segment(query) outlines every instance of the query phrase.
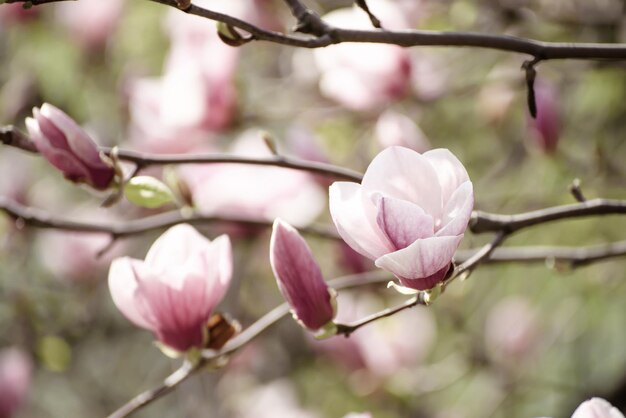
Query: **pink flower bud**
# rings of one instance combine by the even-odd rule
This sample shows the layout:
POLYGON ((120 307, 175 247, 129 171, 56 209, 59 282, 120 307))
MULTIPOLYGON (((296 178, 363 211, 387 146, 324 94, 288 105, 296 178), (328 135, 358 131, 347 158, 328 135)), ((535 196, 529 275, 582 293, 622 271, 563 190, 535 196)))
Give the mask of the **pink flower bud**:
POLYGON ((561 132, 561 123, 559 99, 555 87, 549 84, 541 82, 536 82, 534 87, 535 93, 535 99, 537 111, 536 118, 530 120, 531 134, 536 143, 542 151, 549 154, 555 152, 561 132))
POLYGON ((10 348, 0 351, 0 418, 9 418, 16 412, 23 402, 26 396, 31 383, 32 367, 32 363, 29 357, 23 352, 16 348, 10 348))
POLYGON ((465 168, 448 149, 437 149, 421 154, 402 147, 389 147, 377 155, 367 169, 361 184, 346 182, 336 182, 330 188, 330 209, 333 220, 341 236, 354 250, 375 261, 375 265, 396 275, 403 286, 420 290, 430 289, 444 279, 450 267, 452 258, 463 236, 473 209, 473 188, 465 168))
POLYGON ((294 228, 280 219, 275 219, 273 227, 270 248, 270 262, 280 290, 291 306, 295 317, 304 326, 313 331, 319 330, 331 321, 335 316, 334 297, 325 282, 319 267, 314 259, 310 249, 305 241, 294 228))
POLYGON ((40 153, 53 165, 62 172, 67 179, 74 182, 85 182, 97 190, 106 190, 114 180, 115 172, 113 168, 103 161, 97 145, 78 124, 58 108, 46 103, 41 109, 33 108, 33 118, 26 118, 26 125, 30 135, 40 153))
POLYGON ((206 323, 214 309, 226 292, 232 275, 232 257, 230 241, 227 235, 222 235, 212 242, 200 234, 191 225, 181 224, 171 228, 155 241, 147 255, 145 261, 125 257, 114 260, 109 271, 109 286, 113 300, 118 309, 135 325, 152 331, 162 344, 182 353, 193 347, 201 348, 207 344, 206 323))
POLYGON ((624 416, 618 409, 614 407, 607 401, 601 398, 594 397, 580 404, 580 406, 576 409, 571 418, 624 418, 624 416))

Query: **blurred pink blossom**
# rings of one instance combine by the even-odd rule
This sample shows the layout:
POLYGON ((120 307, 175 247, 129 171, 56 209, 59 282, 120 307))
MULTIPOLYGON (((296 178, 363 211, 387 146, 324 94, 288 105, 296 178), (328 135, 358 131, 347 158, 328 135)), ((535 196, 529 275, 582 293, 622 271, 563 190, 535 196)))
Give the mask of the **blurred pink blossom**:
POLYGON ((18 348, 5 348, 0 353, 0 418, 9 418, 14 415, 23 403, 29 390, 31 383, 33 365, 29 356, 18 348))
MULTIPOLYGON (((397 314, 389 318, 369 324, 355 332, 348 338, 334 338, 314 342, 314 347, 318 348, 327 353, 346 368, 356 370, 364 368, 377 379, 382 379, 392 376, 401 369, 417 366, 426 358, 433 346, 436 339, 436 327, 434 318, 430 310, 424 309, 415 309, 397 314)), ((343 323, 356 321, 382 309, 382 305, 376 297, 363 293, 340 291, 337 297, 337 304, 338 310, 336 320, 343 323)))
POLYGON ((548 154, 554 153, 556 151, 562 128, 560 112, 560 102, 556 87, 546 82, 538 81, 534 85, 536 106, 537 110, 536 118, 529 117, 529 122, 531 131, 531 135, 539 149, 548 154))
POLYGON ((376 266, 394 274, 403 286, 419 290, 430 289, 444 278, 450 267, 451 261, 467 227, 473 206, 473 188, 465 168, 457 158, 447 149, 437 149, 421 154, 403 147, 391 147, 385 149, 374 158, 367 169, 361 184, 346 182, 335 182, 330 188, 330 212, 340 235, 354 250, 375 261, 376 266))
POLYGON ((343 418, 373 418, 373 416, 371 413, 367 412, 360 412, 362 413, 355 412, 351 412, 344 416, 343 418))
POLYGON ((612 406, 609 402, 602 398, 594 397, 580 404, 573 414, 571 418, 624 418, 624 415, 616 408, 612 406))
POLYGON ((125 257, 114 260, 109 271, 109 286, 113 300, 118 309, 135 325, 152 331, 162 344, 178 352, 183 352, 193 347, 202 348, 206 343, 206 324, 214 309, 226 292, 232 275, 232 256, 229 236, 223 235, 211 242, 188 224, 180 224, 171 228, 158 238, 151 247, 144 261, 125 257))
POLYGON ((115 29, 122 16, 123 8, 125 4, 125 0, 82 0, 78 2, 61 2, 56 5, 56 16, 59 22, 66 27, 73 39, 87 48, 98 48, 104 45, 115 29))
POLYGON ((312 331, 316 331, 330 323, 335 315, 334 295, 325 282, 320 269, 306 241, 302 238, 297 230, 280 219, 275 219, 273 226, 270 247, 270 263, 279 288, 281 292, 291 307, 295 318, 305 327, 312 331))
POLYGON ((376 138, 381 149, 393 146, 402 146, 421 153, 431 149, 428 139, 414 120, 405 115, 391 110, 387 110, 382 114, 379 117, 375 127, 375 132, 376 138))
POLYGON ((528 359, 536 349, 540 339, 538 316, 534 308, 524 299, 520 297, 510 297, 500 301, 491 310, 486 320, 485 327, 485 343, 488 354, 495 360, 515 366, 528 359))
POLYGON ((259 386, 251 390, 244 391, 236 390, 238 397, 234 403, 236 410, 234 416, 238 418, 319 418, 319 415, 300 406, 297 397, 293 384, 287 380, 275 380, 259 386))
POLYGON ((24 8, 22 3, 14 3, 10 4, 1 4, 0 11, 0 31, 2 31, 5 25, 8 26, 11 24, 25 22, 33 18, 39 14, 38 8, 24 8))
MULTIPOLYGON (((308 173, 284 168, 234 164, 207 164, 185 166, 180 168, 181 179, 189 186, 196 208, 203 214, 227 217, 239 217, 254 220, 272 221, 276 218, 281 218, 295 226, 309 225, 323 210, 325 203, 324 193, 308 173)), ((232 154, 254 157, 267 157, 272 155, 263 142, 259 132, 250 130, 244 133, 233 143, 232 154)))
POLYGON ((77 123, 61 110, 45 102, 40 109, 34 107, 33 112, 34 118, 26 118, 26 126, 31 137, 40 153, 54 166, 61 171, 68 180, 75 182, 86 183, 96 189, 101 190, 109 188, 113 183, 115 174, 114 169, 102 159, 98 146, 94 141, 77 123))
MULTIPOLYGON (((321 72, 320 89, 323 95, 334 100, 352 110, 367 111, 378 109, 408 94, 411 86, 411 59, 409 51, 398 46, 377 44, 340 44, 314 50, 315 63, 321 72)), ((371 23, 366 14, 356 7, 334 10, 323 17, 328 23, 338 27, 354 29, 372 29, 371 23)), ((371 5, 373 11, 386 29, 405 29, 411 26, 406 16, 393 2, 379 1, 371 5)))

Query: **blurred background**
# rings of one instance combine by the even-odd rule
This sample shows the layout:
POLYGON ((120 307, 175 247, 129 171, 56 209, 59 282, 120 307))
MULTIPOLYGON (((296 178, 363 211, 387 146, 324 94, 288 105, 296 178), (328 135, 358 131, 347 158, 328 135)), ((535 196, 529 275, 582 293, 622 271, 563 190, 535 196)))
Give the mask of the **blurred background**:
MULTIPOLYGON (((419 151, 447 147, 465 164, 475 187, 476 209, 497 213, 515 213, 575 202, 567 187, 579 177, 585 197, 625 198, 626 192, 626 62, 548 61, 537 66, 537 120, 528 117, 522 55, 477 49, 449 48, 402 48, 385 45, 340 45, 314 51, 256 42, 235 49, 220 42, 214 23, 145 0, 81 0, 23 9, 18 5, 0 5, 0 123, 21 127, 34 106, 49 102, 79 121, 99 144, 153 153, 233 152, 243 155, 268 155, 262 134, 274 137, 281 153, 364 171, 373 157, 386 146, 403 145, 419 151)), ((603 396, 623 411, 626 406, 626 259, 616 259, 576 269, 557 263, 483 265, 465 282, 456 282, 433 306, 416 308, 361 329, 350 337, 317 342, 287 317, 235 355, 222 370, 193 377, 173 393, 135 414, 139 417, 342 417, 350 411, 370 411, 374 417, 565 417, 589 396, 603 396)), ((0 214, 0 360, 8 357, 26 396, 14 413, 18 417, 106 416, 136 394, 159 384, 179 363, 160 354, 150 333, 134 327, 115 309, 105 278, 112 257, 127 255, 142 259, 158 232, 117 241, 101 258, 95 255, 109 243, 109 236, 43 231, 21 225, 0 214)), ((565 42, 626 42, 626 4, 620 0, 484 0, 480 1, 370 0, 370 7, 386 28, 478 31, 565 42)), ((199 212, 209 215, 235 215, 267 220, 280 216, 297 226, 332 225, 327 208, 327 187, 333 180, 284 169, 229 165, 169 167, 145 171, 175 186, 199 212)), ((0 150, 0 195, 61 217, 88 221, 129 220, 176 208, 140 209, 123 200, 111 209, 99 208, 105 197, 68 182, 41 158, 4 146, 0 150)), ((200 229, 211 238, 228 231, 234 243, 235 279, 221 308, 246 326, 282 301, 268 263, 269 231, 215 224, 200 229)), ((606 216, 542 225, 513 236, 506 245, 587 246, 626 239, 626 219, 606 216)), ((280 0, 208 0, 196 3, 237 16, 264 28, 285 31, 295 23, 280 0)), ((327 279, 375 269, 373 265, 339 242, 306 236, 327 279)), ((382 284, 339 293, 339 319, 354 320, 403 299, 382 284)), ((367 16, 346 1, 307 1, 308 5, 338 26, 368 28, 367 16)), ((490 238, 467 232, 461 248, 476 248, 490 238)))

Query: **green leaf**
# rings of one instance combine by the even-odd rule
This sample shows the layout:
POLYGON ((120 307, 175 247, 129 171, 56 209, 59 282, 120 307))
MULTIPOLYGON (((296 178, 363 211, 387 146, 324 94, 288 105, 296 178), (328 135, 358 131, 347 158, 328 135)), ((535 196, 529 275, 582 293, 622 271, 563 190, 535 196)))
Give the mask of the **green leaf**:
POLYGON ((162 182, 154 177, 146 176, 133 177, 124 187, 124 193, 126 197, 131 203, 148 208, 157 208, 175 201, 172 191, 162 182))
POLYGON ((71 361, 72 353, 71 347, 69 345, 64 339, 56 336, 44 336, 39 342, 37 346, 37 354, 43 366, 49 370, 56 372, 64 372, 69 366, 71 361))

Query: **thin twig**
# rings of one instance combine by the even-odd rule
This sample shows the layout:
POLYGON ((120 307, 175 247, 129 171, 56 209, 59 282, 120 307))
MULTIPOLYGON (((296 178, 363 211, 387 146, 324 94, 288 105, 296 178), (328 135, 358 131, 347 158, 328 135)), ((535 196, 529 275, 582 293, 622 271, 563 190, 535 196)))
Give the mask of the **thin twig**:
MULTIPOLYGON (((536 40, 505 35, 495 35, 472 32, 454 32, 415 30, 389 31, 373 30, 357 30, 337 28, 323 22, 323 31, 307 26, 316 35, 309 37, 304 37, 265 30, 240 19, 193 5, 183 12, 221 22, 250 33, 253 39, 297 47, 310 48, 318 48, 340 43, 375 43, 392 44, 406 47, 417 46, 467 47, 482 48, 530 55, 541 60, 566 59, 585 59, 598 60, 603 59, 622 60, 626 59, 626 44, 620 44, 542 42, 536 40)), ((163 4, 178 9, 178 0, 148 0, 153 2, 163 4)), ((35 0, 32 4, 43 4, 63 0, 35 0)), ((8 0, 7 3, 23 3, 28 0, 8 0)), ((308 12, 307 16, 314 15, 308 12)))

